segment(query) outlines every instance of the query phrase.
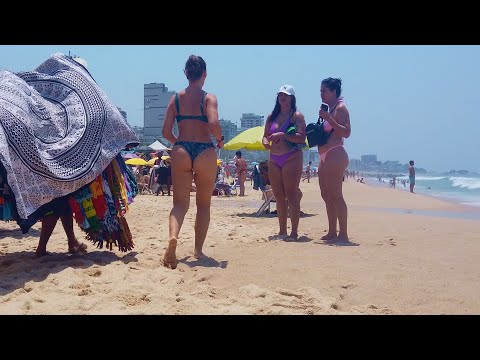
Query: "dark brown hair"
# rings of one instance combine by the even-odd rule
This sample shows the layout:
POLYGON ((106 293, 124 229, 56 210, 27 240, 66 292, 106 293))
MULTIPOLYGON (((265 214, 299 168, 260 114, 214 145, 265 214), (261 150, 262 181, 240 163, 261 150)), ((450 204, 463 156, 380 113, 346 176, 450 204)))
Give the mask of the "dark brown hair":
POLYGON ((185 72, 188 80, 193 81, 200 79, 203 74, 206 70, 206 63, 201 56, 191 55, 190 55, 185 65, 185 72))
POLYGON ((342 80, 339 78, 333 78, 329 77, 329 78, 322 80, 321 85, 323 85, 327 86, 330 91, 331 91, 335 90, 337 98, 341 96, 342 88, 341 90, 342 80))
MULTIPOLYGON (((281 110, 280 105, 278 98, 278 93, 277 95, 276 102, 273 110, 270 116, 267 118, 268 122, 270 122, 274 121, 279 114, 281 110)), ((297 110, 296 103, 296 98, 294 95, 290 95, 291 99, 291 110, 294 114, 297 110)))

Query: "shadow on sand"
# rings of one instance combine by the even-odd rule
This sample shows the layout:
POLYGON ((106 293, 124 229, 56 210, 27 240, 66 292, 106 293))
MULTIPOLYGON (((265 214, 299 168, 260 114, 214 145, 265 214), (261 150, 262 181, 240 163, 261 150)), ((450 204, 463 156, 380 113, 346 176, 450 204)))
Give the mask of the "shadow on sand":
MULTIPOLYGON (((276 209, 275 211, 268 213, 263 213, 258 217, 276 218, 277 216, 276 209)), ((254 213, 237 213, 236 216, 243 217, 256 217, 256 212, 252 212, 254 213)), ((316 214, 310 214, 302 212, 301 211, 300 218, 304 218, 316 216, 316 214)))
POLYGON ((221 261, 219 262, 211 257, 206 257, 201 259, 197 259, 192 256, 187 256, 183 258, 178 260, 179 263, 182 263, 190 267, 190 268, 199 266, 206 267, 218 267, 224 269, 228 266, 228 261, 221 261))
POLYGON ((17 239, 21 239, 32 236, 35 237, 39 237, 40 235, 40 231, 36 229, 30 228, 28 232, 26 234, 22 234, 22 232, 20 228, 10 229, 1 229, 0 227, 0 239, 4 238, 9 237, 17 239))
POLYGON ((104 265, 119 261, 125 264, 138 261, 136 258, 137 252, 131 252, 119 257, 114 251, 102 250, 98 251, 94 251, 82 254, 56 253, 52 252, 45 256, 38 258, 34 258, 35 251, 24 251, 4 254, 1 259, 0 264, 0 297, 21 288, 24 288, 26 283, 31 281, 40 282, 44 280, 51 274, 59 273, 67 268, 76 268, 85 269, 97 265, 104 265))
POLYGON ((268 240, 272 241, 279 240, 287 242, 298 243, 304 243, 313 241, 313 239, 306 236, 301 236, 296 239, 296 240, 292 238, 287 235, 277 235, 279 234, 275 235, 268 236, 268 240))
POLYGON ((343 246, 361 246, 359 245, 361 244, 350 241, 344 241, 326 240, 318 240, 313 242, 314 244, 332 246, 338 246, 336 247, 343 246))

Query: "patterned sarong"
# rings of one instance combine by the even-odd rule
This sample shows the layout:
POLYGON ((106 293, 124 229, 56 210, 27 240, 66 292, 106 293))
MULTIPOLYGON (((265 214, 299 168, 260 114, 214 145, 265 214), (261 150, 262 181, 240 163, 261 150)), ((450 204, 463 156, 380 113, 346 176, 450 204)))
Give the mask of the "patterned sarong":
POLYGON ((8 183, 15 196, 19 218, 25 219, 52 200, 72 193, 97 178, 121 150, 130 144, 136 146, 139 142, 137 136, 117 109, 109 100, 85 68, 74 60, 62 54, 58 53, 53 55, 33 72, 14 73, 0 69, 0 160, 6 169, 8 176, 8 183))

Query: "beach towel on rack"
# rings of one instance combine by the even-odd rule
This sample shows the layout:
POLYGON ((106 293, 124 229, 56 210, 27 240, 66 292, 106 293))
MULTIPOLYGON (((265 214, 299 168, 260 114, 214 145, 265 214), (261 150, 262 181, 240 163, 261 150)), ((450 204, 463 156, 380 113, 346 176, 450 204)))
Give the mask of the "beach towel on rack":
POLYGON ((57 198, 70 194, 96 179, 119 153, 129 145, 134 146, 140 144, 137 136, 116 107, 110 101, 85 67, 70 57, 57 52, 33 71, 14 73, 0 68, 0 160, 6 169, 8 176, 8 183, 15 196, 16 208, 21 219, 26 219, 46 204, 57 198))

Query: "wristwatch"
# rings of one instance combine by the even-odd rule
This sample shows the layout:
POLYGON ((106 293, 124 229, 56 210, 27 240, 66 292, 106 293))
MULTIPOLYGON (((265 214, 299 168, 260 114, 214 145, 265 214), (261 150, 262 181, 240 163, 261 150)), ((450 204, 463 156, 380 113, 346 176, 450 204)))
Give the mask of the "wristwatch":
POLYGON ((220 140, 216 139, 218 141, 216 142, 224 141, 224 136, 222 133, 222 136, 220 140))

